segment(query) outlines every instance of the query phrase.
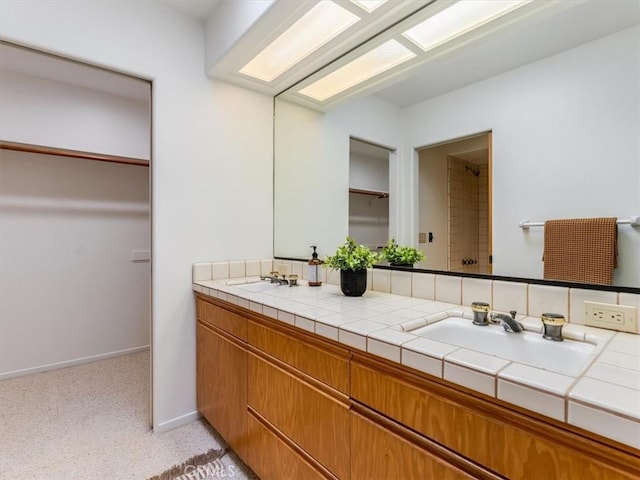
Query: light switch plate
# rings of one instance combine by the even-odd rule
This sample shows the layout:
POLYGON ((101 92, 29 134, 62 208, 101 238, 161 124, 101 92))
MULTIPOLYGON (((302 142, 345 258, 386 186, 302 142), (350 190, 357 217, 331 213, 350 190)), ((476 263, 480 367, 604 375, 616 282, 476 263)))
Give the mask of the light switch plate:
POLYGON ((612 304, 584 301, 585 315, 585 325, 589 326, 639 334, 637 316, 637 307, 631 306, 612 304))

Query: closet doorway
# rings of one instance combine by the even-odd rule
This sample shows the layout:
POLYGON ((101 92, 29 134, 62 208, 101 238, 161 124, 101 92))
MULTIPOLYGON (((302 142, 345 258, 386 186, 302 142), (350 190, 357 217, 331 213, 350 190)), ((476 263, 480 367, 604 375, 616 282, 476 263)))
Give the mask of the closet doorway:
POLYGON ((491 201, 491 131, 418 149, 419 169, 419 247, 426 255, 425 268, 445 271, 492 274, 491 201))
POLYGON ((393 150, 360 139, 350 138, 349 173, 349 235, 359 244, 367 245, 372 251, 379 251, 385 246, 389 236, 389 157, 393 150))
MULTIPOLYGON (((127 355, 147 355, 143 382, 151 382, 151 213, 150 191, 151 149, 151 85, 148 81, 0 41, 0 299, 0 381, 127 355)), ((152 425, 150 406, 148 424, 152 425)))

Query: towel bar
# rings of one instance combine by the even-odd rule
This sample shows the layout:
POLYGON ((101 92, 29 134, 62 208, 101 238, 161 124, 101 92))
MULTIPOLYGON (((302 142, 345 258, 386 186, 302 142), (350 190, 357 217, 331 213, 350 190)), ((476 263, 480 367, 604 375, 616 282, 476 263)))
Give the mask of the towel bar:
MULTIPOLYGON (((628 219, 617 219, 617 225, 628 224, 633 227, 640 227, 640 216, 633 216, 628 219)), ((531 227, 543 227, 545 222, 532 222, 528 220, 524 220, 519 223, 520 228, 524 229, 528 229, 531 227)))

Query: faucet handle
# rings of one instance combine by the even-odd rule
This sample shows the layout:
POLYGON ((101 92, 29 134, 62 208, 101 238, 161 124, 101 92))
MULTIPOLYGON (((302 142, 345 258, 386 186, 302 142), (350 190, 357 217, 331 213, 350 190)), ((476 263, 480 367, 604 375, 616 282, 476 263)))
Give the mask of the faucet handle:
POLYGON ((511 316, 515 321, 516 317, 517 311, 515 310, 511 310, 510 313, 511 316))
POLYGON ((544 331, 543 334, 543 338, 554 341, 563 341, 562 332, 562 327, 568 322, 562 314, 552 313, 543 313, 541 316, 541 320, 543 324, 544 331))

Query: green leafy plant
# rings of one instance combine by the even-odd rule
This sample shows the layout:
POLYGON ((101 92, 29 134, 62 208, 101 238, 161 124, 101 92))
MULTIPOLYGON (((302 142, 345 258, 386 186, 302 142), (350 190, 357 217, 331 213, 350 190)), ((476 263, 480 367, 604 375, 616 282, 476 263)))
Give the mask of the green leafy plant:
POLYGON ((393 265, 412 265, 424 259, 425 257, 423 252, 412 247, 398 245, 394 237, 392 238, 383 249, 381 253, 381 257, 393 265))
POLYGON ((372 267, 378 260, 378 255, 365 246, 356 244, 353 238, 346 236, 346 241, 343 245, 339 246, 335 254, 331 256, 327 256, 324 262, 323 266, 337 270, 360 270, 372 267))

